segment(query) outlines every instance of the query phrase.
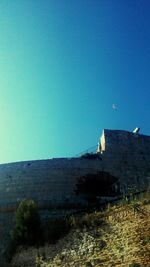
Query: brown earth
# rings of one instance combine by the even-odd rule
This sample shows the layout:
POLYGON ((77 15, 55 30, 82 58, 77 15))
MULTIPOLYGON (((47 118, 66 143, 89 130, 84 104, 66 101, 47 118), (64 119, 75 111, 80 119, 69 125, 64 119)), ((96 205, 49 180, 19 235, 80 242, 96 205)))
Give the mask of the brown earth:
POLYGON ((91 266, 100 267, 150 267, 150 202, 148 198, 141 201, 133 201, 129 203, 124 203, 110 207, 108 206, 107 210, 103 212, 95 212, 90 214, 86 214, 72 220, 74 227, 69 234, 60 240, 54 245, 46 245, 38 249, 34 248, 31 248, 27 250, 20 250, 14 257, 10 266, 13 267, 54 267, 58 266, 67 267, 71 266, 78 267, 93 267, 91 266))

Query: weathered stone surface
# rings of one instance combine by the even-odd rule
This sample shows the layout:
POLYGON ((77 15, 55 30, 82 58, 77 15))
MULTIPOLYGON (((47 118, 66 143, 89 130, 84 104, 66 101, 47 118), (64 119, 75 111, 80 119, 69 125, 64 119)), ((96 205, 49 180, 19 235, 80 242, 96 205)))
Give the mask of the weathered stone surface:
POLYGON ((10 231, 13 224, 14 212, 22 199, 31 199, 35 200, 39 207, 41 216, 44 220, 49 218, 49 216, 62 216, 67 213, 71 212, 75 209, 84 207, 87 205, 87 201, 75 192, 77 181, 79 177, 89 174, 96 174, 99 172, 107 172, 118 178, 118 182, 113 186, 119 187, 121 192, 127 192, 136 188, 141 190, 147 188, 150 183, 150 136, 141 135, 125 131, 118 131, 104 130, 102 135, 100 148, 101 158, 63 158, 44 160, 20 162, 0 165, 0 240, 6 240, 5 236, 8 236, 8 229, 10 231))

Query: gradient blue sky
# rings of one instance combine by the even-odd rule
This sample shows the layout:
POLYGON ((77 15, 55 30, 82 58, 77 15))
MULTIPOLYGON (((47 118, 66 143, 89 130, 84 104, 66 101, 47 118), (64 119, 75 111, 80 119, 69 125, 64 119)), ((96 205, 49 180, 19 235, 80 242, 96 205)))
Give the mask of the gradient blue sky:
POLYGON ((84 149, 97 144, 102 128, 132 130, 136 127, 141 127, 142 134, 150 134, 150 103, 150 2, 141 0, 48 0, 0 0, 0 162, 6 162, 57 157, 73 156, 84 149), (118 105, 116 110, 112 109, 112 104, 118 105))

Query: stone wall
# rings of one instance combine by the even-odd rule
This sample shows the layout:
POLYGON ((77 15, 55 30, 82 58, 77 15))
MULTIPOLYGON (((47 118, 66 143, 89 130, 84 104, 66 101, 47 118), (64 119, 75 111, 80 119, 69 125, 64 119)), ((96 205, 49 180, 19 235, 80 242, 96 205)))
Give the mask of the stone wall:
POLYGON ((118 130, 104 130, 102 136, 101 141, 102 165, 103 170, 107 170, 109 172, 113 175, 118 177, 120 180, 120 185, 123 192, 127 192, 129 188, 140 188, 141 190, 145 188, 149 185, 150 181, 150 136, 147 136, 130 132, 118 130))
POLYGON ((31 161, 14 163, 8 164, 4 164, 0 165, 0 209, 6 209, 11 210, 16 208, 17 204, 23 199, 27 198, 31 198, 35 200, 41 208, 46 206, 53 207, 59 207, 65 205, 63 204, 77 205, 81 202, 80 198, 75 195, 75 189, 76 179, 80 176, 84 175, 88 173, 95 173, 101 170, 101 163, 100 159, 92 160, 78 158, 74 158, 70 159, 65 158, 63 159, 55 159, 47 160, 31 161))
MULTIPOLYGON (((101 168, 101 163, 100 159, 92 160, 77 158, 68 159, 66 158, 43 160, 34 161, 20 162, 0 165, 0 240, 6 240, 13 225, 14 212, 22 199, 33 199, 39 206, 41 216, 45 219, 50 216, 60 216, 87 205, 86 201, 75 193, 77 179, 81 176, 91 173, 97 173, 101 168)), ((4 250, 1 248, 7 244, 5 242, 1 242, 0 251, 4 250)))
MULTIPOLYGON (((142 190, 148 187, 150 183, 150 137, 129 132, 123 131, 116 131, 104 130, 101 141, 100 150, 100 157, 90 158, 65 158, 45 160, 31 161, 3 164, 0 165, 0 240, 6 240, 10 230, 13 225, 14 212, 22 199, 33 199, 38 204, 41 215, 46 217, 49 213, 57 215, 64 214, 64 210, 69 211, 86 206, 87 204, 85 199, 75 193, 76 186, 78 178, 87 174, 95 174, 99 172, 107 172, 118 178, 117 186, 120 187, 121 192, 127 192, 134 188, 142 190)), ((0 251, 2 251, 2 241, 1 243, 0 251)))

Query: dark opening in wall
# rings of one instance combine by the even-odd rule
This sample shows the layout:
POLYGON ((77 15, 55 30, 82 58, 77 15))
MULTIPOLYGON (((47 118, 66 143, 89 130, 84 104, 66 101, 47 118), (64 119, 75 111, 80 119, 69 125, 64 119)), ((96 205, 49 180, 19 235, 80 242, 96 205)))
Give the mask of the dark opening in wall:
POLYGON ((79 194, 83 196, 89 201, 96 201, 97 197, 113 197, 118 195, 119 194, 120 194, 119 182, 117 177, 112 176, 111 174, 107 172, 102 171, 95 174, 88 174, 84 176, 79 177, 77 180, 76 188, 75 190, 76 194, 79 194))

